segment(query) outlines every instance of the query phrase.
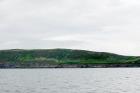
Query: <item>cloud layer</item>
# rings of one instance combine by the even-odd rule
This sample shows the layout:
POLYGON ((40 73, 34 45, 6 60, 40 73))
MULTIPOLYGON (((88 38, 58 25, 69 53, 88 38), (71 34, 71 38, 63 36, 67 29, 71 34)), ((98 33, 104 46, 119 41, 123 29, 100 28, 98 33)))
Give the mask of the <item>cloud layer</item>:
POLYGON ((0 0, 0 49, 22 48, 26 49, 39 48, 65 48, 80 49, 84 49, 96 51, 101 51, 110 52, 129 55, 140 55, 139 49, 140 45, 140 35, 139 37, 140 31, 140 1, 138 0, 81 0, 0 0))

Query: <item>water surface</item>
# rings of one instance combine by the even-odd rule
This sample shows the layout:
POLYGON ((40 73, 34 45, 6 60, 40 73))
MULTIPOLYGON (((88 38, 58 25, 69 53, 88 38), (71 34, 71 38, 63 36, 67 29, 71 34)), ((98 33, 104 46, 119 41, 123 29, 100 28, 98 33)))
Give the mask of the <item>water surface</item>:
POLYGON ((75 68, 69 69, 71 68, 65 69, 67 68, 63 68, 59 69, 0 69, 0 93, 140 93, 140 68, 75 68))

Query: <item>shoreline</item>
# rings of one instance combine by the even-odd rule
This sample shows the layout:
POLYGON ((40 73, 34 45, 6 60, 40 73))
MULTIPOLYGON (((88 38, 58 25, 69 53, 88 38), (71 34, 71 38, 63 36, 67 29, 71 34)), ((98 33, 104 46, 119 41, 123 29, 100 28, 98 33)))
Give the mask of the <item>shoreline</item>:
POLYGON ((26 68, 24 69, 29 68, 29 69, 42 68, 139 68, 140 66, 140 64, 63 64, 53 65, 47 64, 43 66, 41 65, 29 65, 31 66, 27 65, 29 66, 21 65, 14 65, 10 66, 12 65, 6 66, 8 65, 4 66, 6 65, 0 66, 0 69, 15 69, 13 68, 17 69, 21 69, 19 68, 23 69, 26 68))

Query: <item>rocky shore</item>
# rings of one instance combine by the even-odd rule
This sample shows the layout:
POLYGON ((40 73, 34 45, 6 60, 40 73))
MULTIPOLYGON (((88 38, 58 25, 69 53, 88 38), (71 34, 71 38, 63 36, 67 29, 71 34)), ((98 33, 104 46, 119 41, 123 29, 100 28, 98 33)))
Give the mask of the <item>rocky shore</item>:
POLYGON ((61 64, 55 65, 47 64, 43 65, 39 64, 31 64, 33 65, 25 64, 20 65, 18 64, 19 65, 13 64, 0 64, 0 68, 108 68, 112 67, 116 68, 121 67, 140 67, 140 64, 61 64))

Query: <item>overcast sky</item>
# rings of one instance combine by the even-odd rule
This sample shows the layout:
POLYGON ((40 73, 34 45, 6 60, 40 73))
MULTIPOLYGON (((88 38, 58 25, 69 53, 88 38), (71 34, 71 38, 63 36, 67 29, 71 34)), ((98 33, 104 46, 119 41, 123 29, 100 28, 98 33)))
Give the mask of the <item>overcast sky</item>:
POLYGON ((40 49, 52 48, 63 48, 80 49, 84 49, 96 51, 112 52, 115 53, 129 55, 140 55, 140 0, 0 0, 0 49, 11 49, 15 48, 33 49, 42 48, 40 49))

